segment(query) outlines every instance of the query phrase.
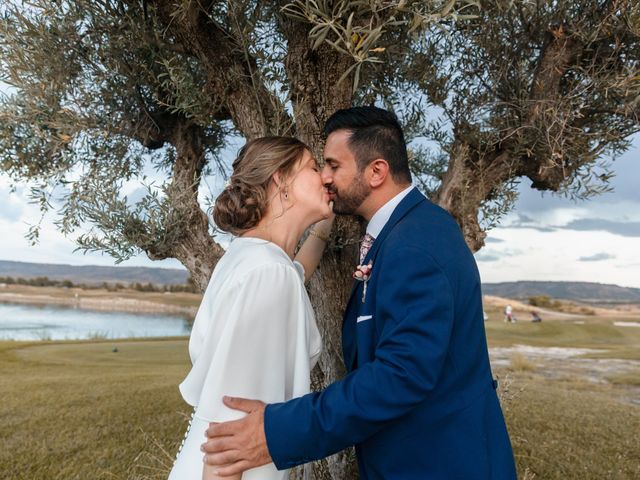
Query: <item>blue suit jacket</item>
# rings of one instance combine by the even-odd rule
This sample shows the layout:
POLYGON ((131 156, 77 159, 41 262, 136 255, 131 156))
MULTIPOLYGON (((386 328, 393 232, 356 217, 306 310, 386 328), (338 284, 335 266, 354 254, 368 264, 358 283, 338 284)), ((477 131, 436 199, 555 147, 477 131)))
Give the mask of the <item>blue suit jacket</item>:
POLYGON ((283 403, 268 405, 265 414, 265 430, 269 451, 276 466, 283 469, 330 455, 355 444, 362 479, 465 479, 516 479, 511 447, 490 368, 484 328, 480 280, 476 265, 457 224, 447 212, 427 200, 416 188, 400 202, 375 241, 364 262, 374 264, 364 297, 362 282, 356 282, 344 316, 343 331, 343 353, 348 375, 319 393, 313 393, 283 403))

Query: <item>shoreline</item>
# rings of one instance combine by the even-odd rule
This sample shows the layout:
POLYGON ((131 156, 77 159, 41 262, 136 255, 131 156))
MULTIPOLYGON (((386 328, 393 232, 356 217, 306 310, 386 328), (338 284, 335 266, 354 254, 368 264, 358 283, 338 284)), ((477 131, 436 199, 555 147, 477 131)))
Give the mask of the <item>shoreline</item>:
POLYGON ((86 310, 137 313, 172 314, 182 314, 194 318, 198 308, 197 306, 182 306, 116 296, 104 298, 90 297, 60 297, 43 294, 31 294, 0 292, 0 304, 17 304, 38 306, 47 305, 70 307, 86 310))

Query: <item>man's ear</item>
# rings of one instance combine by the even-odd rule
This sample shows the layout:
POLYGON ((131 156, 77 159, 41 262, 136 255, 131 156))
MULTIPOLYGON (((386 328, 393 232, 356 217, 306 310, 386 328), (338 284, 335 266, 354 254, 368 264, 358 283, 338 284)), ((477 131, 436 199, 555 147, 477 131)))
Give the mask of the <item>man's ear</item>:
POLYGON ((372 188, 378 187, 384 183, 388 175, 390 174, 389 169, 389 165, 387 161, 383 159, 375 159, 369 164, 367 168, 370 172, 369 183, 372 188))

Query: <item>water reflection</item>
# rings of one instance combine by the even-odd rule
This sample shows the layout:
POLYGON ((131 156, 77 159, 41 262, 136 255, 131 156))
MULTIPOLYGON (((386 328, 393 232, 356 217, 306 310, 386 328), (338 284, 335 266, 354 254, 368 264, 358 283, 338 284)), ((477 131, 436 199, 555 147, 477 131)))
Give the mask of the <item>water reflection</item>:
POLYGON ((175 315, 142 314, 123 312, 108 312, 85 310, 70 307, 8 304, 0 304, 0 340, 66 340, 104 338, 188 336, 191 328, 191 318, 175 315))

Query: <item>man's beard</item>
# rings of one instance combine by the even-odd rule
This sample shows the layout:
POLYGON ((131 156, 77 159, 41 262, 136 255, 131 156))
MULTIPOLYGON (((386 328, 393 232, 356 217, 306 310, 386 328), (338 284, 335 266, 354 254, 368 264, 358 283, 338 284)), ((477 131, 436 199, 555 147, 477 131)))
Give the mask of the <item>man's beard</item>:
POLYGON ((333 210, 335 214, 342 215, 353 215, 372 190, 370 188, 363 180, 362 175, 357 175, 345 191, 339 192, 330 188, 329 190, 335 192, 333 210))

